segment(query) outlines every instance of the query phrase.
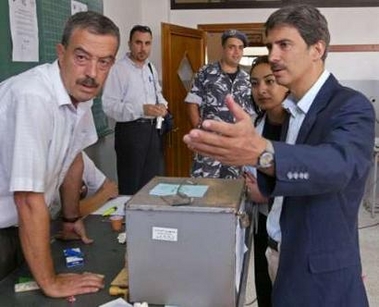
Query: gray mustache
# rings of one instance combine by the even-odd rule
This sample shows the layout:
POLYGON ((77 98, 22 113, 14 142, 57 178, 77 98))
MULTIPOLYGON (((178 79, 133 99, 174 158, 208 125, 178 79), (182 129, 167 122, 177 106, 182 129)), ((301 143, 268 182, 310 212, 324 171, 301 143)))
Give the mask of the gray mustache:
POLYGON ((79 79, 77 82, 77 84, 78 84, 91 87, 97 87, 100 85, 94 80, 96 79, 89 77, 87 77, 83 79, 79 79))

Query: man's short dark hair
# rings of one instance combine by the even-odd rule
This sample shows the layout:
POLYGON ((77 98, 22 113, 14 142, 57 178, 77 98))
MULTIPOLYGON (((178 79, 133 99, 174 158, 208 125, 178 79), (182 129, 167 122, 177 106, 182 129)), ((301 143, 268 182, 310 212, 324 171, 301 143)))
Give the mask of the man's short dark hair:
POLYGON ((242 41, 244 46, 244 48, 248 46, 248 39, 245 33, 242 32, 238 30, 232 29, 228 29, 230 30, 227 30, 222 34, 221 39, 222 46, 224 46, 226 42, 229 38, 236 38, 242 41))
POLYGON ((129 36, 129 41, 131 41, 134 33, 136 32, 149 33, 152 37, 152 32, 150 28, 150 27, 142 25, 135 25, 131 30, 129 36))
POLYGON ((99 35, 112 35, 116 37, 119 47, 120 41, 120 35, 119 28, 107 17, 99 13, 91 11, 86 11, 84 12, 79 12, 73 15, 67 20, 63 33, 61 42, 63 46, 67 47, 72 34, 74 30, 78 28, 87 30, 91 33, 99 35))
POLYGON ((311 5, 302 4, 298 5, 293 5, 284 7, 271 14, 265 24, 265 30, 266 36, 271 29, 282 26, 290 26, 296 28, 307 45, 310 46, 321 40, 325 42, 325 51, 322 60, 325 60, 330 41, 330 35, 326 18, 322 15, 318 9, 311 5))

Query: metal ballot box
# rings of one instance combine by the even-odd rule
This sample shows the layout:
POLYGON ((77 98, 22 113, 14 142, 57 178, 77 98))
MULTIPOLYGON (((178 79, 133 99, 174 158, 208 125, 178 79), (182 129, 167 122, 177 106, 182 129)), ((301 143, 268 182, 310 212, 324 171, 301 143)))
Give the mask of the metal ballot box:
POLYGON ((129 301, 134 302, 146 302, 159 305, 173 305, 179 307, 233 307, 239 305, 239 293, 246 293, 240 289, 246 285, 240 284, 243 268, 245 228, 239 225, 245 224, 247 216, 244 212, 244 180, 194 178, 155 177, 135 195, 130 200, 126 206, 127 263, 129 278, 129 301), (193 196, 206 188, 206 193, 201 197, 193 196))

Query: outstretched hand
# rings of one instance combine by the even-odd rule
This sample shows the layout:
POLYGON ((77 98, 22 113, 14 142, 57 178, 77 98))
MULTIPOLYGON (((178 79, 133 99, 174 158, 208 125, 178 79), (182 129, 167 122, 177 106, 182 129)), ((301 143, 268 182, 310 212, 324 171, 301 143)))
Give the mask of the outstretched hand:
POLYGON ((226 105, 235 118, 235 123, 229 123, 212 120, 205 120, 202 124, 202 129, 192 129, 189 133, 184 136, 183 141, 187 144, 188 148, 205 156, 211 157, 225 164, 237 166, 248 165, 256 165, 258 156, 264 151, 266 144, 266 140, 259 135, 256 131, 253 124, 253 120, 250 115, 245 112, 233 99, 229 94, 225 101, 226 105))

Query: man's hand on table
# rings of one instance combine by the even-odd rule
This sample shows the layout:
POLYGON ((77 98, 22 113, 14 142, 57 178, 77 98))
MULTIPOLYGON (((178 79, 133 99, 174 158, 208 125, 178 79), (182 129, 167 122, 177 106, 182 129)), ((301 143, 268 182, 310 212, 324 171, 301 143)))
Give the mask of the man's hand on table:
POLYGON ((80 294, 93 293, 98 291, 104 288, 104 276, 102 275, 87 272, 80 274, 74 274, 70 273, 66 274, 60 274, 56 275, 54 281, 42 289, 47 296, 56 298, 61 297, 67 297, 80 294))

